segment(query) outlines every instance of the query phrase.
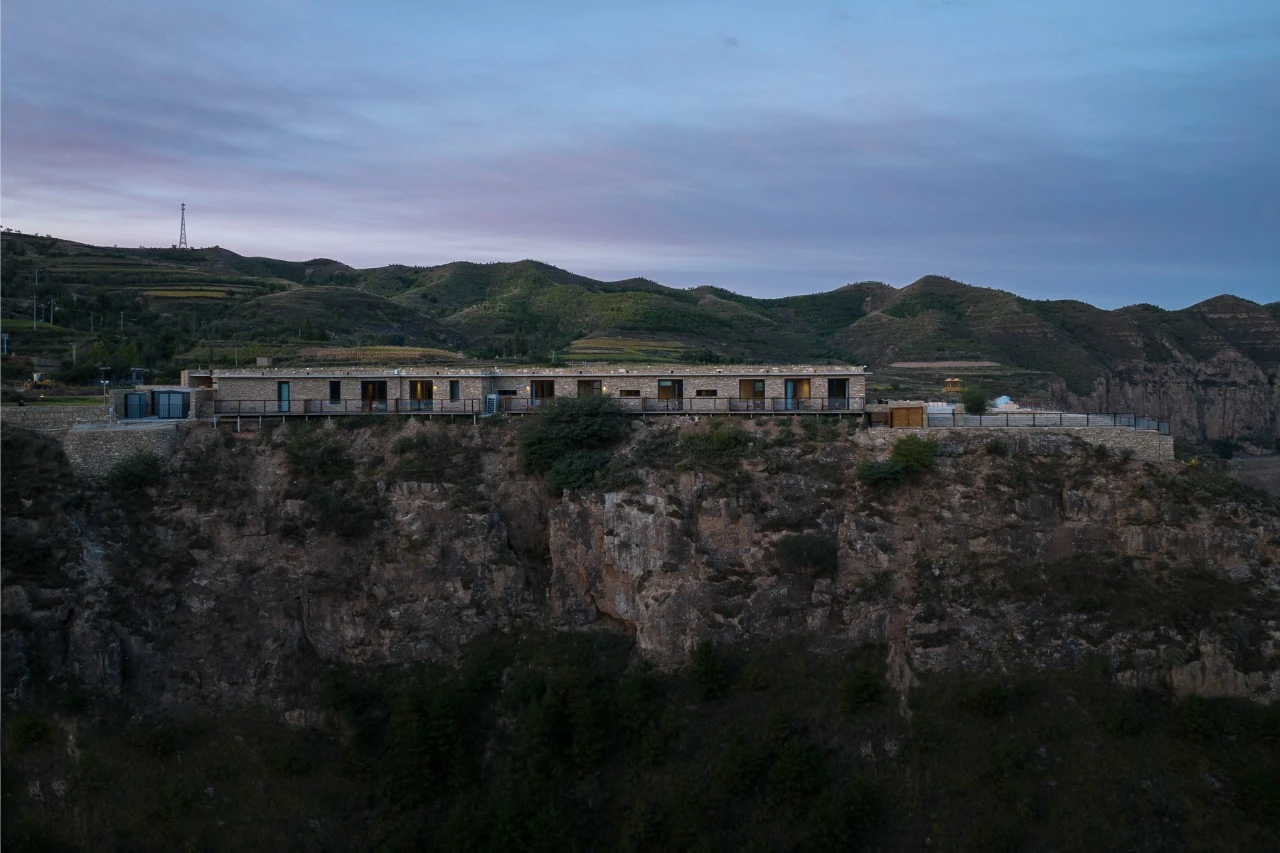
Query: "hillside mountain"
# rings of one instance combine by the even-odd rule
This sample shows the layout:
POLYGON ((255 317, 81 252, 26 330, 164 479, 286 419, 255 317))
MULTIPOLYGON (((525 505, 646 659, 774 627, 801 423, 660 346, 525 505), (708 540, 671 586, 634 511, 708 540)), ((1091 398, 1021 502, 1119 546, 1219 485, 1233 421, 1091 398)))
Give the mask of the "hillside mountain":
POLYGON ((890 383, 884 393, 936 394, 943 376, 957 373, 994 393, 1009 392, 1029 402, 1168 418, 1185 438, 1268 449, 1280 438, 1280 303, 1260 305, 1226 294, 1174 312, 1143 304, 1109 311, 1071 300, 1039 301, 930 274, 899 290, 877 281, 851 284, 826 293, 761 300, 714 287, 672 288, 641 278, 602 282, 535 261, 354 268, 326 258, 297 262, 243 257, 224 249, 126 249, 99 247, 8 231, 3 236, 4 330, 11 332, 11 350, 66 362, 73 342, 87 347, 109 318, 118 344, 133 340, 146 367, 173 371, 196 342, 258 342, 286 355, 318 339, 346 345, 378 344, 435 346, 481 358, 650 360, 845 361, 868 365, 890 383), (32 295, 43 305, 55 299, 54 323, 31 330, 32 295), (1001 370, 966 370, 953 362, 995 363, 1001 370))

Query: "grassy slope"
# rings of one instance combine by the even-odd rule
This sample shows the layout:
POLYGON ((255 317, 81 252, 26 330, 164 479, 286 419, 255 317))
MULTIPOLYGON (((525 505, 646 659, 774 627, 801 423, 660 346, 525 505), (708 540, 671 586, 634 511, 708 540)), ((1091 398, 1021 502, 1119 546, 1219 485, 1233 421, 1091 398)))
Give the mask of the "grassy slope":
POLYGON ((252 300, 239 307, 229 318, 232 323, 251 324, 279 323, 289 327, 300 327, 310 319, 323 319, 329 332, 337 335, 362 331, 384 336, 397 334, 407 343, 457 343, 457 336, 437 322, 379 295, 346 287, 319 286, 296 288, 252 300))
MULTIPOLYGON (((541 358, 583 339, 662 340, 689 354, 767 361, 846 360, 881 368, 896 360, 988 359, 1034 376, 1060 376, 1073 390, 1084 391, 1105 371, 1132 359, 1160 362, 1184 358, 1204 360, 1231 348, 1268 367, 1280 364, 1280 307, 1221 296, 1176 312, 1141 305, 1108 312, 1076 301, 1036 301, 931 275, 899 290, 877 283, 852 284, 826 293, 760 300, 717 288, 673 289, 642 279, 601 282, 535 261, 482 264, 458 262, 432 267, 391 266, 359 271, 325 258, 301 262, 242 257, 223 249, 106 249, 27 235, 5 234, 5 329, 20 332, 37 262, 42 266, 42 291, 85 296, 67 316, 69 329, 88 331, 87 305, 107 313, 171 317, 179 335, 282 343, 308 318, 347 344, 404 342, 464 346, 487 357, 503 354, 541 358), (144 296, 148 290, 183 293, 187 296, 144 296)), ((616 354, 631 357, 638 348, 624 342, 616 354)), ((41 341, 23 341, 23 350, 39 349, 41 341)), ((596 342, 593 357, 610 357, 596 342)), ((193 341, 177 341, 179 352, 193 341)))

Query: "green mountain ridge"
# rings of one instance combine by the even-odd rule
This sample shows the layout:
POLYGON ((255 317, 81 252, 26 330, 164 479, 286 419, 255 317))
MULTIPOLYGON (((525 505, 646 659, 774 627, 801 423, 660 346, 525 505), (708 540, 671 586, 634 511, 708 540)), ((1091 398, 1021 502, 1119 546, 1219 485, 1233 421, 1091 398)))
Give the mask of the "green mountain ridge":
MULTIPOLYGON (((538 360, 589 354, 592 360, 638 359, 658 350, 689 361, 846 362, 869 365, 905 393, 934 394, 945 371, 898 377, 888 368, 896 362, 997 362, 1006 372, 974 376, 972 380, 1034 401, 1060 395, 1097 395, 1109 376, 1166 365, 1203 365, 1242 358, 1258 376, 1274 376, 1280 368, 1280 302, 1261 305, 1226 293, 1176 311, 1141 304, 1108 311, 1074 300, 1036 300, 931 274, 899 289, 880 282, 858 282, 820 293, 763 299, 708 286, 680 290, 642 278, 603 282, 534 260, 357 269, 324 257, 301 262, 244 257, 225 249, 124 249, 91 246, 50 237, 4 232, 2 321, 15 350, 65 364, 72 340, 88 346, 88 332, 110 317, 118 337, 136 340, 146 366, 164 373, 181 366, 184 354, 203 341, 254 342, 278 347, 327 340, 338 345, 417 345, 461 351, 475 358, 538 360), (32 298, 43 304, 56 299, 55 329, 31 331, 32 298)), ((1272 410, 1252 432, 1270 436, 1279 417, 1272 410)))

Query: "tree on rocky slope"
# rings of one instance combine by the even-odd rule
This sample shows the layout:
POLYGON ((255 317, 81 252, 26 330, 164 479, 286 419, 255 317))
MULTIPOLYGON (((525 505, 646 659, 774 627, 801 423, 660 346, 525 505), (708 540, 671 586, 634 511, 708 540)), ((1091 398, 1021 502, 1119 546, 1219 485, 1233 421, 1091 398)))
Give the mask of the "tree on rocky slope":
POLYGON ((548 489, 556 490, 583 488, 591 484, 597 471, 610 461, 608 450, 625 436, 627 424, 626 415, 613 399, 599 395, 571 398, 557 398, 537 416, 529 418, 522 426, 519 441, 520 457, 527 470, 545 476, 548 489))

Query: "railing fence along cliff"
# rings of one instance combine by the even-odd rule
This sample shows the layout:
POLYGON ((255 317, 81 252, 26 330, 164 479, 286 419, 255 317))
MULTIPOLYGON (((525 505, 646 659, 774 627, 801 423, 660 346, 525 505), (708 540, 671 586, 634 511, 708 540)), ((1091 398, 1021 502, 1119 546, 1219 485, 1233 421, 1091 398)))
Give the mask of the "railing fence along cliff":
POLYGON ((214 415, 268 415, 273 416, 330 415, 409 414, 413 413, 470 415, 484 412, 484 400, 468 399, 432 401, 397 400, 375 400, 371 401, 343 400, 334 402, 321 400, 219 400, 214 403, 214 415))
MULTIPOLYGON (((214 400, 214 415, 291 416, 385 414, 466 415, 485 414, 487 400, 471 398, 455 400, 411 400, 403 399, 381 400, 214 400)), ((865 402, 863 398, 749 398, 715 397, 655 398, 618 397, 613 399, 626 411, 641 413, 742 413, 862 413, 865 402)), ((497 399, 497 411, 516 413, 534 411, 557 398, 538 399, 500 395, 497 399)))
POLYGON ((994 413, 982 415, 931 412, 927 414, 926 426, 933 427, 1116 427, 1155 431, 1162 435, 1170 435, 1170 422, 1152 418, 1140 417, 1130 413, 1079 413, 1023 412, 994 413))

